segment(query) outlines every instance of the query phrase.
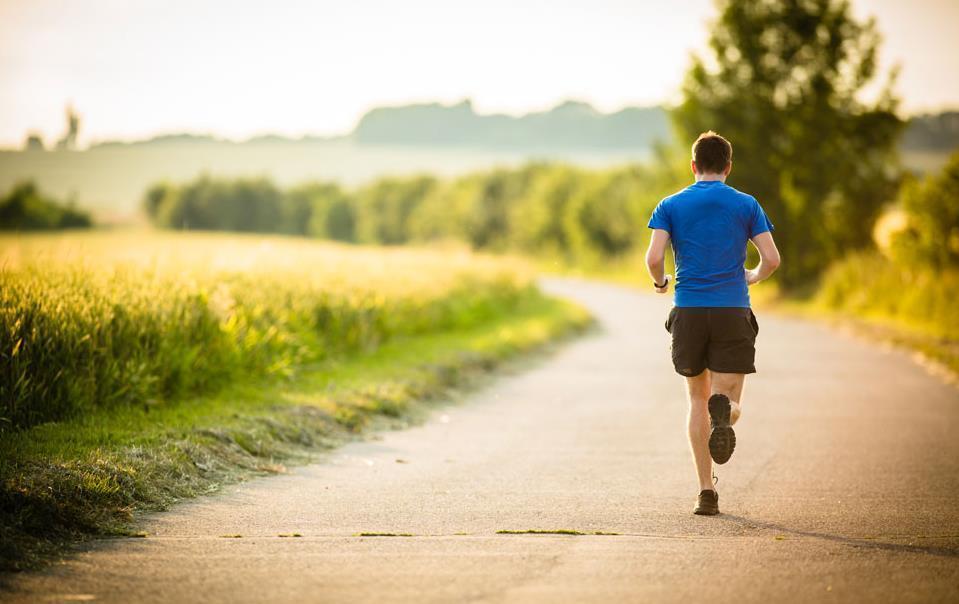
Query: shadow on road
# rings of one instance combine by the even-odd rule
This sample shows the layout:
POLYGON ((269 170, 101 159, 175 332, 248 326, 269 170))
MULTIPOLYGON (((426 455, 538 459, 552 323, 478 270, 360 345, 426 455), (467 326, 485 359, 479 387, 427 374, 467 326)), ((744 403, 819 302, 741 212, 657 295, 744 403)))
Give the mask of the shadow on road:
MULTIPOLYGON (((767 529, 778 533, 818 539, 866 549, 890 551, 900 553, 911 553, 951 558, 959 558, 959 551, 956 547, 940 546, 920 546, 909 544, 890 543, 869 538, 857 538, 805 530, 793 529, 774 523, 759 521, 736 515, 723 514, 718 518, 743 527, 767 529)), ((914 539, 929 538, 924 536, 915 536, 914 539)))

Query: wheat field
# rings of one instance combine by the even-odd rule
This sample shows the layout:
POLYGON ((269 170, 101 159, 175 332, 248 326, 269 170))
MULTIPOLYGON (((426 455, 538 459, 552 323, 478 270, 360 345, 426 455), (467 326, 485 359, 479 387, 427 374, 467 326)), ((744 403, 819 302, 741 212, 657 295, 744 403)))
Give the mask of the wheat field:
POLYGON ((519 260, 475 255, 461 249, 362 248, 280 237, 123 231, 42 235, 9 235, 0 237, 0 375, 0 432, 124 405, 157 405, 194 393, 211 391, 234 379, 252 376, 294 377, 298 367, 333 357, 372 349, 393 338, 475 326, 539 294, 531 284, 532 271, 519 260))

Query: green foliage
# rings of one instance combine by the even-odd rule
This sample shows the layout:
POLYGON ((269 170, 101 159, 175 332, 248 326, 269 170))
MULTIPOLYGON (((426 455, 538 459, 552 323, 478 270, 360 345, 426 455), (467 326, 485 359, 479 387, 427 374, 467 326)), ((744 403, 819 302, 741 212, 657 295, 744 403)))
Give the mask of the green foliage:
POLYGON ((872 228, 882 204, 894 195, 894 146, 902 126, 895 114, 896 101, 887 88, 875 104, 858 101, 859 91, 875 77, 879 38, 874 22, 857 23, 847 2, 836 0, 726 0, 720 3, 721 15, 711 31, 709 61, 696 57, 683 86, 684 100, 672 115, 680 139, 691 143, 701 131, 713 129, 730 139, 734 147, 734 167, 728 183, 758 197, 777 226, 776 237, 785 259, 780 277, 789 286, 816 276, 834 257, 870 244, 872 228))
POLYGON ((203 178, 182 186, 157 185, 148 191, 143 202, 148 213, 158 225, 171 228, 193 228, 279 232, 360 243, 394 245, 416 242, 451 240, 466 241, 473 249, 499 251, 515 250, 561 258, 571 262, 591 262, 624 257, 647 241, 646 222, 654 204, 688 180, 688 175, 675 169, 676 160, 661 148, 651 164, 590 171, 561 164, 532 163, 516 168, 502 168, 446 180, 423 176, 385 178, 350 192, 330 183, 308 183, 282 193, 264 181, 219 181, 203 178), (246 215, 245 228, 240 228, 239 216, 246 215), (254 201, 264 207, 255 212, 254 201))
MULTIPOLYGON (((138 265, 125 260, 149 243, 141 237, 130 244, 101 235, 100 243, 108 253, 74 240, 73 248, 84 249, 82 261, 46 257, 38 263, 7 266, 0 273, 0 432, 105 409, 162 403, 195 392, 211 391, 239 375, 287 376, 304 363, 359 350, 370 350, 395 337, 474 325, 518 302, 529 286, 515 269, 468 256, 408 251, 348 252, 314 244, 276 241, 262 247, 215 239, 180 238, 155 242, 138 265), (181 247, 182 258, 170 257, 175 246, 181 247)), ((16 254, 30 259, 32 247, 16 254)))
POLYGON ((93 225, 89 215, 70 204, 62 204, 43 195, 32 182, 25 182, 14 186, 10 192, 0 200, 0 230, 48 230, 74 228, 88 228, 93 225))
POLYGON ((910 181, 905 185, 901 195, 901 207, 906 215, 906 228, 894 235, 893 245, 897 258, 905 263, 918 263, 938 269, 959 269, 959 152, 955 152, 941 172, 921 182, 910 181))
MULTIPOLYGON (((422 417, 429 401, 446 396, 451 388, 463 389, 505 360, 587 327, 590 318, 583 310, 567 302, 546 298, 533 288, 525 289, 515 304, 500 306, 492 316, 470 327, 449 329, 386 343, 373 353, 344 357, 304 369, 295 380, 281 384, 241 379, 215 396, 192 398, 179 404, 93 411, 69 421, 44 424, 0 437, 0 543, 0 571, 28 569, 61 552, 63 544, 92 535, 151 537, 131 530, 133 512, 161 509, 177 500, 209 493, 222 484, 283 470, 283 465, 314 460, 316 453, 354 438, 364 427, 403 426, 422 417)), ((220 535, 239 539, 239 533, 220 535)))
POLYGON ((285 232, 284 227, 289 228, 289 221, 284 219, 284 210, 292 214, 296 211, 287 207, 279 190, 266 179, 221 180, 204 176, 181 187, 170 185, 155 185, 148 190, 144 202, 146 212, 158 225, 185 230, 219 230, 245 232, 285 232))
POLYGON ((515 245, 518 227, 515 223, 516 212, 514 206, 518 200, 528 196, 528 192, 550 167, 542 165, 531 165, 520 171, 497 170, 474 178, 475 184, 474 193, 464 201, 467 209, 466 233, 467 239, 475 248, 482 249, 486 248, 502 250, 515 245))
POLYGON ((359 190, 356 195, 356 238, 359 243, 402 244, 409 241, 409 220, 415 208, 431 193, 437 182, 431 177, 421 176, 402 178, 386 178, 375 182, 359 190))
POLYGON ((959 371, 959 271, 959 152, 951 158, 941 173, 922 182, 908 180, 900 195, 899 214, 893 214, 885 232, 892 234, 889 258, 874 251, 854 253, 833 264, 824 274, 814 300, 818 304, 865 320, 855 324, 870 335, 917 350, 955 371, 959 371), (897 221, 904 217, 904 224, 897 221))
POLYGON ((817 301, 830 308, 844 311, 861 317, 892 320, 940 338, 959 339, 959 281, 959 269, 938 270, 926 265, 905 265, 894 262, 874 252, 853 253, 832 266, 824 275, 817 296, 817 301))
POLYGON ((337 185, 330 183, 311 183, 293 189, 288 196, 294 206, 302 209, 303 214, 286 212, 291 217, 289 233, 303 231, 308 236, 338 241, 351 242, 356 240, 355 225, 356 221, 355 212, 351 198, 337 185), (302 219, 301 223, 293 222, 302 219))

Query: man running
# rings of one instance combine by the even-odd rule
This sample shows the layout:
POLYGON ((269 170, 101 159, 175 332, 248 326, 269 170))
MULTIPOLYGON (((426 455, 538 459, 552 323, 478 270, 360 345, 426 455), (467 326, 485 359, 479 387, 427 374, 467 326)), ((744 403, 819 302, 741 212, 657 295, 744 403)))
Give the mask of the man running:
POLYGON ((745 374, 754 373, 755 340, 760 328, 750 307, 748 287, 769 277, 780 265, 780 257, 771 233, 774 228, 756 199, 725 184, 732 167, 732 146, 726 139, 711 131, 701 134, 693 145, 691 167, 696 183, 662 200, 654 210, 647 226, 653 230, 646 258, 647 267, 657 293, 667 293, 670 281, 664 267, 666 248, 671 242, 676 266, 675 300, 665 325, 672 337, 672 359, 676 372, 685 377, 689 403, 688 437, 701 489, 694 514, 718 515, 718 494, 712 481, 712 463, 727 463, 737 443, 732 426, 739 416, 745 374), (758 267, 745 271, 747 241, 752 241, 761 256, 758 267))

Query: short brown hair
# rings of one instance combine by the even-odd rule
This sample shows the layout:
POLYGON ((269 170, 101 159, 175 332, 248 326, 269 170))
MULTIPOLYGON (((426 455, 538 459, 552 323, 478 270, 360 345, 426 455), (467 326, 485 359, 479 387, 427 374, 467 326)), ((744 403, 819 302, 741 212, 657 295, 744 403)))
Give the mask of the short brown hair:
POLYGON ((732 145, 725 138, 710 130, 701 134, 692 145, 692 158, 699 173, 721 174, 726 170, 732 159, 732 145))

